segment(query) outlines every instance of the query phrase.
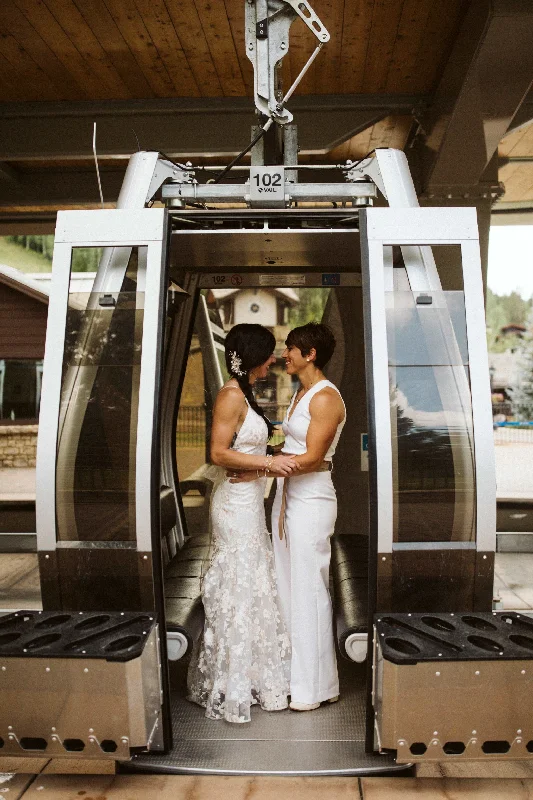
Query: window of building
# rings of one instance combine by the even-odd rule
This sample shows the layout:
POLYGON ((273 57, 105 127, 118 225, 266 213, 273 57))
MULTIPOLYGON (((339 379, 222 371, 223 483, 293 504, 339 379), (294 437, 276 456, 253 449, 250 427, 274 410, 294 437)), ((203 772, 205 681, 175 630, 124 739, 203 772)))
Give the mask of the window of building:
POLYGON ((0 421, 34 421, 38 420, 41 388, 43 360, 28 360, 0 359, 0 421))

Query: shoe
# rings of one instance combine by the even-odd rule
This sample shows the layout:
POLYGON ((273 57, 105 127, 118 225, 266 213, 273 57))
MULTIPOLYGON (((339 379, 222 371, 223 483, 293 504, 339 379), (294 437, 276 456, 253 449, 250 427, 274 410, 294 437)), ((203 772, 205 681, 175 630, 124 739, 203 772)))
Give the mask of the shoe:
POLYGON ((331 704, 339 701, 340 697, 340 695, 338 695, 328 699, 326 702, 331 704))
POLYGON ((320 707, 320 703, 314 703, 310 704, 300 703, 294 701, 290 701, 290 709, 296 711, 309 711, 314 710, 320 707))

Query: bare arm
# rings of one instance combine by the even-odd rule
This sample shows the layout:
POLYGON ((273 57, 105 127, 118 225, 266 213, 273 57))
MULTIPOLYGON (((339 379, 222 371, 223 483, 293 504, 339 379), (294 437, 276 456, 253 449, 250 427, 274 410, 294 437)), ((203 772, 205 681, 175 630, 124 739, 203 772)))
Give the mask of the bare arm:
POLYGON ((338 393, 334 389, 326 388, 317 393, 312 399, 309 406, 311 418, 306 439, 306 453, 294 457, 298 468, 297 474, 301 474, 313 472, 320 466, 334 438, 339 424, 344 418, 345 411, 342 401, 338 393))
MULTIPOLYGON (((245 400, 241 390, 235 387, 227 387, 219 392, 214 406, 211 439, 211 460, 213 464, 232 470, 264 470, 266 465, 266 457, 244 454, 231 449, 231 445, 234 434, 244 419, 247 409, 245 400)), ((279 455, 272 459, 271 471, 275 474, 284 475, 292 474, 294 467, 294 457, 285 455, 279 455)))

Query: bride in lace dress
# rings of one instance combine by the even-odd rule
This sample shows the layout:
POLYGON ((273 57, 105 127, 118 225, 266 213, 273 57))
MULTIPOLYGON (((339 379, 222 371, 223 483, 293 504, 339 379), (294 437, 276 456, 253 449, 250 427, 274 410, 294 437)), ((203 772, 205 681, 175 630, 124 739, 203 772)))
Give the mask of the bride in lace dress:
POLYGON ((275 578, 272 547, 266 526, 263 497, 267 475, 288 476, 296 469, 293 457, 284 455, 266 456, 266 446, 273 429, 253 397, 252 386, 255 380, 266 377, 275 345, 274 335, 260 325, 242 324, 234 327, 226 338, 226 363, 232 377, 220 391, 214 406, 211 445, 211 461, 221 468, 213 490, 211 506, 211 524, 214 551, 210 566, 204 578, 202 594, 205 613, 204 632, 193 651, 188 674, 188 699, 205 707, 207 717, 237 723, 250 722, 250 705, 257 704, 269 712, 287 708, 290 671, 290 644, 280 612, 275 578), (253 471, 255 480, 248 482, 232 482, 232 476, 243 470, 253 471))

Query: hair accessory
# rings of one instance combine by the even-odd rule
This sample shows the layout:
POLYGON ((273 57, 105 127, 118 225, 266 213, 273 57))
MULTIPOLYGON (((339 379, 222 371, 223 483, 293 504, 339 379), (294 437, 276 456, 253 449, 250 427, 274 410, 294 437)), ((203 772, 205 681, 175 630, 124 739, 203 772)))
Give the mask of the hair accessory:
POLYGON ((236 351, 232 351, 229 353, 230 357, 230 369, 232 373, 236 375, 241 377, 245 375, 246 373, 240 369, 242 364, 242 359, 238 355, 236 351))

